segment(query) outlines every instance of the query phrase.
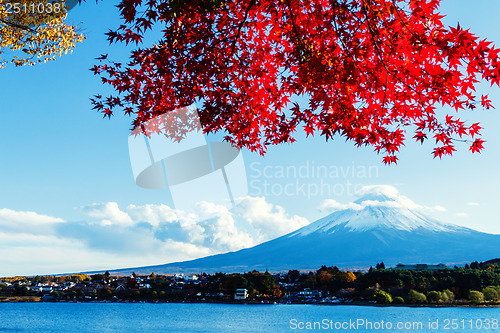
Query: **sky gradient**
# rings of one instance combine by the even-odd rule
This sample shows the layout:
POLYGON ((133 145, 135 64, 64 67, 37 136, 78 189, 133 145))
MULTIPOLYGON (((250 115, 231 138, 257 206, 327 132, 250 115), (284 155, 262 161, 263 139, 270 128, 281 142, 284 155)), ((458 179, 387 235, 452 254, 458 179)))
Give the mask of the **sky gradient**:
MULTIPOLYGON (((91 109, 89 97, 98 93, 105 95, 109 90, 89 70, 102 53, 109 53, 113 59, 126 59, 129 49, 122 46, 109 46, 104 33, 120 24, 113 1, 89 2, 70 11, 69 20, 79 26, 87 38, 72 54, 42 65, 19 68, 10 67, 0 70, 0 122, 4 125, 0 135, 0 251, 0 276, 23 274, 42 274, 157 264, 193 258, 253 245, 299 228, 327 214, 324 204, 327 199, 346 205, 356 199, 355 190, 367 185, 390 185, 438 219, 486 232, 500 234, 498 214, 500 148, 499 115, 497 110, 486 111, 481 109, 463 112, 462 117, 472 122, 481 121, 486 148, 482 154, 470 154, 467 145, 458 145, 454 157, 432 159, 432 146, 408 141, 400 154, 398 166, 383 166, 381 157, 368 148, 357 148, 342 138, 326 143, 322 137, 303 139, 293 144, 272 147, 264 158, 243 150, 250 197, 235 215, 222 207, 203 202, 190 214, 169 208, 167 191, 143 189, 135 185, 130 164, 127 142, 132 119, 117 113, 110 121, 91 109)), ((441 12, 446 15, 445 24, 454 26, 458 23, 481 37, 500 44, 500 33, 497 14, 500 10, 500 2, 493 0, 469 1, 447 0, 442 2, 441 12)), ((482 84, 480 90, 489 94, 494 106, 500 107, 500 89, 482 84)), ((146 42, 154 41, 154 32, 146 42)))

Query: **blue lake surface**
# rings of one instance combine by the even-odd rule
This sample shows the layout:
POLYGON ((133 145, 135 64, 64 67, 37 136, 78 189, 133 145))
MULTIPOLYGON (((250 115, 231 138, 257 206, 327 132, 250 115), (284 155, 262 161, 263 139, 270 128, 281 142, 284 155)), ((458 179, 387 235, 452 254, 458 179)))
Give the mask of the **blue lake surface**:
POLYGON ((500 308, 449 308, 377 307, 344 305, 336 306, 304 305, 189 304, 165 304, 135 303, 131 304, 109 303, 0 303, 0 332, 184 332, 322 332, 390 332, 499 332, 500 308))

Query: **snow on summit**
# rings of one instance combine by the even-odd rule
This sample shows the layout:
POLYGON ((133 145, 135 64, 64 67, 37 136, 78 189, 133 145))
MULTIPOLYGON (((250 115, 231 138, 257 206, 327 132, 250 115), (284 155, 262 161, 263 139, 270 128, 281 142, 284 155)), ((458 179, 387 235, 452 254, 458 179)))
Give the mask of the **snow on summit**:
MULTIPOLYGON (((466 228, 444 223, 428 216, 423 212, 426 207, 421 206, 399 193, 396 188, 388 185, 379 185, 377 186, 366 186, 359 193, 361 198, 351 203, 347 204, 343 204, 331 199, 327 199, 321 204, 320 208, 329 210, 334 212, 327 216, 297 231, 294 235, 306 235, 318 231, 329 232, 333 232, 341 227, 351 231, 364 231, 381 228, 408 231, 416 230, 421 228, 433 231, 457 231, 466 229, 466 228)), ((445 209, 438 206, 432 208, 435 210, 441 210, 445 209)))
POLYGON ((442 263, 446 265, 455 265, 477 260, 483 261, 498 257, 500 250, 500 235, 489 234, 462 227, 442 223, 423 214, 438 208, 420 206, 390 186, 371 186, 363 188, 358 199, 350 203, 340 203, 333 200, 327 200, 320 206, 333 212, 327 216, 292 232, 249 248, 188 261, 141 268, 131 268, 123 271, 128 273, 140 271, 148 273, 152 271, 167 274, 182 272, 189 275, 198 272, 246 272, 254 270, 277 272, 293 269, 314 270, 323 265, 351 269, 367 269, 375 263, 383 261, 388 267, 400 263, 442 263))

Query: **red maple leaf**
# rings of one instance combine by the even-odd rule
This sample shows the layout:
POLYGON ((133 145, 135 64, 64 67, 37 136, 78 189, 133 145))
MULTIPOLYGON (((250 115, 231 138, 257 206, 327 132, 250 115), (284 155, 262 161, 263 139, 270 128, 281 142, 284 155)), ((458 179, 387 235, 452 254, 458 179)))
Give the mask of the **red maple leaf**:
POLYGON ((484 148, 483 143, 486 142, 480 139, 476 139, 471 145, 469 149, 472 153, 481 152, 484 148))
MULTIPOLYGON (((302 125, 308 135, 317 132, 329 139, 335 136, 343 136, 358 146, 369 145, 384 156, 384 164, 397 163, 396 154, 404 144, 406 128, 416 126, 414 138, 422 143, 429 135, 436 139, 434 158, 452 154, 456 149, 450 144, 455 136, 476 140, 469 149, 474 152, 482 150, 482 141, 478 138, 480 127, 478 123, 467 127, 464 122, 447 115, 442 122, 436 115, 437 108, 443 106, 453 107, 458 111, 475 108, 477 78, 481 77, 492 84, 500 85, 499 49, 459 26, 447 28, 442 23, 438 0, 307 0, 261 1, 249 0, 232 1, 212 0, 158 1, 121 0, 118 6, 123 24, 107 34, 110 43, 120 42, 142 44, 144 31, 158 27, 163 35, 160 42, 131 51, 130 63, 123 65, 111 62, 91 69, 116 90, 118 96, 111 96, 106 109, 102 106, 106 99, 93 99, 94 106, 108 117, 118 108, 134 117, 133 126, 139 126, 152 118, 198 101, 200 118, 205 132, 225 131, 227 140, 239 146, 264 154, 267 146, 295 140, 296 129, 302 125), (309 105, 294 105, 289 101, 298 96, 307 96, 309 105)), ((493 107, 487 96, 481 95, 481 105, 487 109, 493 107)), ((179 122, 174 124, 181 132, 187 130, 188 125, 179 122)))

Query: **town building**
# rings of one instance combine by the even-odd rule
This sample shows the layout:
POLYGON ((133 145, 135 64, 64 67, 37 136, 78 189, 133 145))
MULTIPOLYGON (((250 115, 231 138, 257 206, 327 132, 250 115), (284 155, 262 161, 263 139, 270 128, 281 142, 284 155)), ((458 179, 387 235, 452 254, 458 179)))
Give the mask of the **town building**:
POLYGON ((247 290, 248 289, 236 289, 235 293, 234 294, 234 299, 237 300, 244 300, 248 297, 247 290))

